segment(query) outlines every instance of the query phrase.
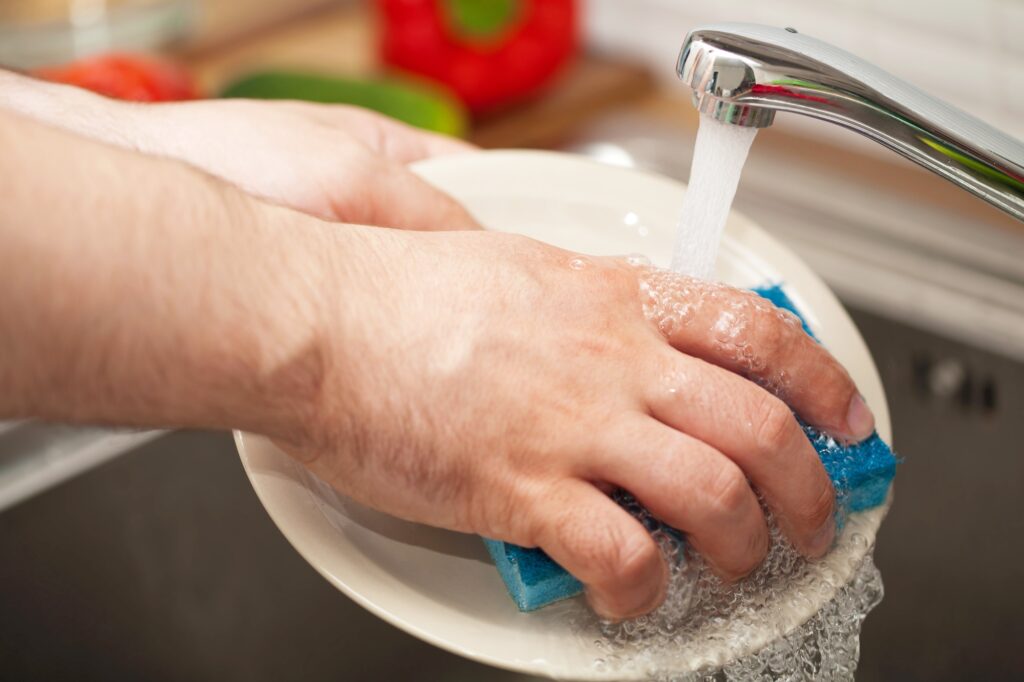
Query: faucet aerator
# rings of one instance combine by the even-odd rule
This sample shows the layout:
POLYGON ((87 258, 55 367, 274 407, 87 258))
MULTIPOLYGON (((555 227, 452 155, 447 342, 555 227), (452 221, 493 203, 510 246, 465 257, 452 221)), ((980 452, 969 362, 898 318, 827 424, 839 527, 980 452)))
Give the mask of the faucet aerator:
POLYGON ((723 123, 745 127, 764 128, 772 125, 775 120, 775 110, 755 106, 732 103, 706 94, 699 96, 695 90, 692 99, 695 108, 701 113, 709 115, 716 120, 723 123))

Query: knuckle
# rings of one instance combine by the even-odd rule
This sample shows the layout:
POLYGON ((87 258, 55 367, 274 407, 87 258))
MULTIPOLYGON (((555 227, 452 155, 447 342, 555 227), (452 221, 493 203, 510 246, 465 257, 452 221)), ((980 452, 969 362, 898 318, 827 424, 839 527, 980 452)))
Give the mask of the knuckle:
POLYGON ((595 544, 588 541, 588 532, 586 524, 579 518, 579 514, 572 509, 557 505, 561 510, 551 515, 540 513, 535 515, 533 537, 537 539, 536 544, 544 544, 547 539, 564 548, 568 552, 581 557, 597 554, 595 544))
POLYGON ((616 581, 625 584, 637 584, 649 575, 652 563, 661 561, 659 550, 655 544, 646 534, 632 533, 624 542, 616 544, 614 561, 616 568, 610 574, 616 581))
POLYGON ((580 566, 586 566, 590 581, 603 585, 619 585, 632 584, 642 579, 649 570, 650 562, 658 559, 658 550, 645 534, 624 532, 620 525, 594 523, 580 524, 570 515, 556 520, 556 533, 559 541, 566 550, 574 555, 580 566))
POLYGON ((792 442, 797 427, 795 419, 789 408, 779 399, 767 393, 763 393, 752 420, 755 429, 753 434, 757 450, 764 456, 771 456, 778 453, 792 442))
POLYGON ((594 526, 591 532, 582 533, 578 527, 570 528, 571 537, 566 537, 566 528, 561 529, 560 534, 566 547, 576 556, 582 565, 586 565, 595 575, 601 576, 603 581, 613 578, 618 572, 621 559, 619 550, 621 538, 617 537, 618 533, 613 528, 605 526, 594 526))
POLYGON ((730 463, 722 468, 708 486, 707 490, 710 512, 718 516, 732 517, 743 511, 746 507, 751 493, 746 477, 736 465, 730 463))

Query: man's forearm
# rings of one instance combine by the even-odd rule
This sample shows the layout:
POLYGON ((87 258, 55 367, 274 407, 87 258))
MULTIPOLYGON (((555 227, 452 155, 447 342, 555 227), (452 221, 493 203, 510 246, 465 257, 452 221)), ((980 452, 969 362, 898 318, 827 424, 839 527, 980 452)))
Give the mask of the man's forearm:
MULTIPOLYGON (((303 394, 315 395, 321 367, 316 344, 316 277, 323 224, 283 209, 266 206, 182 164, 151 158, 99 144, 0 112, 0 177, 4 177, 0 222, 0 417, 36 416, 46 418, 145 425, 238 426, 282 435, 281 415, 308 409, 303 394)), ((300 423, 302 415, 293 413, 284 421, 300 423)))

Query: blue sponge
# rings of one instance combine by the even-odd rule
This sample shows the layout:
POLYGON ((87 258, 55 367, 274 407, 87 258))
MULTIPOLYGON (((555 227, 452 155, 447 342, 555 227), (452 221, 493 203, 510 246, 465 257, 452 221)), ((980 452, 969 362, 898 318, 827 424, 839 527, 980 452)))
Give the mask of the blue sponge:
MULTIPOLYGON (((895 473, 897 461, 891 450, 876 433, 866 440, 853 446, 842 446, 825 434, 805 425, 804 429, 819 455, 835 487, 840 510, 856 512, 877 506, 884 501, 895 473)), ((532 611, 582 592, 583 585, 539 548, 529 548, 490 539, 483 539, 513 600, 521 611, 532 611)), ((778 306, 803 317, 780 286, 774 285, 753 290, 778 306)), ((813 335, 804 320, 804 330, 813 335)), ((628 496, 617 498, 621 505, 628 496)))
POLYGON ((563 599, 582 593, 583 585, 539 548, 526 548, 510 543, 484 538, 484 542, 512 598, 520 610, 525 612, 534 610, 563 599))
MULTIPOLYGON (((864 441, 849 447, 840 445, 830 437, 820 433, 808 426, 804 426, 805 431, 815 447, 836 490, 838 507, 842 512, 858 512, 878 506, 885 501, 897 464, 897 460, 888 445, 883 442, 876 432, 864 441)), ((840 513, 839 520, 843 518, 840 513)))

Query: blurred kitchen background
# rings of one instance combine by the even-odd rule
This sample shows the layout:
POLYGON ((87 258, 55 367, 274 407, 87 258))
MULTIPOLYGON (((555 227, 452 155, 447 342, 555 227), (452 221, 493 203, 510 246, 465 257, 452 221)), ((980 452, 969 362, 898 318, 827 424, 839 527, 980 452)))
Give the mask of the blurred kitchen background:
MULTIPOLYGON (((504 67, 480 80, 479 49, 456 69, 451 63, 466 56, 450 45, 445 58, 421 59, 416 12, 427 0, 334 1, 315 0, 0 0, 0 65, 141 99, 205 96, 297 96, 367 104, 427 127, 463 135, 484 147, 538 147, 569 151, 687 179, 697 119, 686 90, 674 79, 674 59, 686 31, 703 22, 734 20, 791 26, 849 50, 1019 138, 1024 138, 1024 0, 588 0, 540 0, 530 27, 515 24, 527 0, 446 0, 472 46, 505 35, 504 67), (152 55, 97 59, 110 52, 152 55), (400 72, 419 64, 418 78, 400 72)), ((1021 679, 1024 672, 1024 509, 1017 498, 1024 475, 1024 225, 876 145, 834 127, 782 114, 755 142, 737 197, 737 206, 808 260, 845 301, 872 349, 888 392, 898 452, 906 459, 876 554, 888 596, 865 623, 860 680, 1021 679)), ((279 535, 253 494, 226 433, 130 432, 29 423, 0 423, 0 679, 513 680, 519 677, 458 659, 411 638, 363 611, 318 576, 279 535)))

